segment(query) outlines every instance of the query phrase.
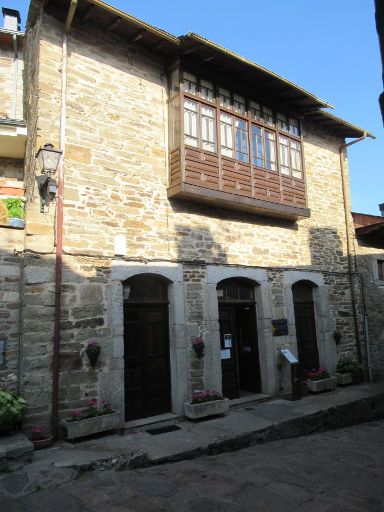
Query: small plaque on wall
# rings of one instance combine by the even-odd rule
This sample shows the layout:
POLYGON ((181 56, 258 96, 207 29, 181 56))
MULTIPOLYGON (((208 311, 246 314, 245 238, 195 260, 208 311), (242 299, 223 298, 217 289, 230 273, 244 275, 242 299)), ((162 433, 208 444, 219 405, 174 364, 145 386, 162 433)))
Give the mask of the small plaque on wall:
POLYGON ((275 319, 277 320, 272 320, 272 330, 273 336, 284 336, 288 335, 288 326, 287 319, 275 319))

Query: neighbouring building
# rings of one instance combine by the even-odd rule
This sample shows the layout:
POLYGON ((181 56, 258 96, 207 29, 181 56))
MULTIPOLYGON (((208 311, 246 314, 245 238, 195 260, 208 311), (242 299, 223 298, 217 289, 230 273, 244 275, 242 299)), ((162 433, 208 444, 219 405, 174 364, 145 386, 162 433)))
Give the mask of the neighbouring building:
POLYGON ((94 397, 111 401, 127 421, 169 412, 183 414, 183 405, 194 389, 217 389, 232 399, 259 393, 274 395, 290 391, 289 369, 280 349, 291 349, 305 368, 324 366, 333 374, 339 356, 365 357, 359 282, 354 267, 353 223, 350 213, 345 139, 373 135, 323 110, 331 105, 285 79, 194 33, 178 38, 97 0, 32 0, 25 35, 24 102, 28 133, 25 162, 26 211, 22 277, 22 345, 21 390, 29 403, 29 421, 45 421, 58 410, 60 417, 94 397), (56 174, 48 183, 42 175, 34 155, 47 142, 64 152, 56 174), (91 338, 103 346, 96 367, 90 366, 84 348, 91 338), (191 345, 201 336, 205 344, 204 356, 199 358, 191 345), (40 183, 53 184, 51 194, 40 183))
MULTIPOLYGON (((18 12, 11 9, 2 9, 4 21, 3 28, 0 29, 0 190, 0 200, 15 199, 24 199, 24 161, 27 130, 23 112, 23 69, 24 35, 20 30, 20 17, 18 12)), ((4 381, 13 388, 18 389, 20 365, 21 322, 22 264, 22 254, 24 247, 24 230, 10 227, 6 221, 0 228, 0 387, 4 381)))
POLYGON ((359 213, 352 213, 356 237, 356 267, 361 280, 361 299, 364 317, 364 336, 367 347, 368 361, 372 378, 383 378, 384 374, 384 204, 380 204, 381 216, 377 216, 359 213))

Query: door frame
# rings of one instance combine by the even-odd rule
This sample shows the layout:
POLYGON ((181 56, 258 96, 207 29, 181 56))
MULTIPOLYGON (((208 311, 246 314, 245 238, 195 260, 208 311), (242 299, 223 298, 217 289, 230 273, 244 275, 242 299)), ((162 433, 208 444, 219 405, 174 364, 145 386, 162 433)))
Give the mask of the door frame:
POLYGON ((222 380, 220 350, 219 312, 216 287, 219 282, 231 278, 245 278, 254 282, 255 288, 256 315, 258 330, 259 356, 261 387, 262 393, 275 394, 277 389, 276 357, 271 326, 273 306, 271 290, 266 270, 258 268, 232 267, 217 265, 208 265, 207 270, 207 287, 205 308, 207 317, 207 340, 205 352, 206 368, 205 382, 207 387, 221 391, 222 387, 222 380))
MULTIPOLYGON (((170 364, 169 321, 169 301, 147 301, 142 302, 138 301, 127 302, 124 306, 124 316, 126 310, 133 309, 138 309, 140 312, 140 336, 144 339, 144 330, 145 324, 144 319, 145 313, 149 312, 152 309, 161 309, 166 319, 165 331, 164 333, 166 338, 165 355, 167 369, 166 367, 167 379, 167 399, 168 405, 167 410, 164 410, 161 414, 170 412, 171 406, 171 371, 170 364)), ((150 417, 151 415, 146 414, 138 418, 134 418, 125 421, 133 421, 138 419, 150 417)), ((125 358, 124 361, 124 391, 125 389, 126 377, 125 358)), ((124 331, 124 345, 130 340, 126 339, 126 334, 124 331)), ((169 284, 168 282, 167 287, 168 295, 169 293, 169 284)), ((146 340, 142 339, 143 344, 146 340)), ((125 410, 125 418, 127 412, 125 410)), ((142 391, 145 389, 142 386, 142 391)), ((147 403, 145 400, 143 404, 147 403)))
POLYGON ((150 264, 117 260, 113 260, 111 270, 111 286, 107 289, 109 307, 108 312, 108 322, 112 329, 112 347, 108 370, 103 373, 101 385, 103 390, 103 395, 109 398, 113 407, 122 412, 123 417, 125 417, 124 372, 124 321, 123 298, 123 282, 132 277, 139 274, 156 274, 169 280, 169 345, 171 389, 171 411, 176 414, 183 415, 185 399, 188 393, 187 383, 189 346, 187 346, 184 296, 183 271, 182 264, 162 262, 150 264))
POLYGON ((298 358, 301 366, 301 370, 306 370, 320 367, 320 361, 318 344, 316 322, 314 295, 314 290, 316 289, 316 285, 310 281, 306 280, 299 280, 292 286, 293 306, 294 304, 295 323, 298 358), (311 335, 313 335, 314 339, 309 338, 308 348, 312 349, 315 353, 313 355, 313 360, 317 359, 315 364, 307 364, 303 360, 307 342, 301 338, 299 341, 298 330, 298 324, 297 320, 299 317, 299 324, 301 321, 301 325, 303 328, 303 312, 301 307, 302 303, 309 307, 309 312, 311 317, 312 323, 310 327, 311 335), (300 286, 310 291, 310 296, 311 300, 295 300, 295 290, 300 286))
MULTIPOLYGON (((260 365, 259 342, 257 319, 257 305, 256 300, 252 301, 240 301, 242 300, 234 301, 226 301, 218 301, 219 315, 219 330, 220 328, 220 307, 231 309, 231 323, 235 325, 231 326, 231 330, 235 329, 236 333, 230 333, 235 335, 235 347, 232 344, 232 349, 236 348, 236 352, 234 356, 234 364, 236 373, 235 377, 236 383, 237 393, 239 397, 242 390, 241 385, 239 342, 237 338, 238 334, 239 318, 238 310, 242 307, 252 308, 254 317, 253 319, 256 337, 257 357, 255 357, 255 362, 258 367, 258 373, 257 382, 255 382, 256 387, 260 388, 260 389, 254 393, 261 393, 261 371, 260 365)), ((220 334, 220 342, 221 340, 221 332, 220 334)))
POLYGON ((298 355, 296 337, 296 330, 292 287, 296 282, 304 280, 312 282, 315 286, 313 290, 313 296, 315 316, 316 332, 320 366, 326 368, 330 374, 334 374, 337 362, 337 356, 336 345, 333 337, 333 333, 335 329, 335 322, 331 316, 329 304, 328 290, 325 284, 323 275, 319 272, 293 271, 284 271, 284 299, 288 324, 288 330, 289 334, 286 338, 287 347, 296 355, 298 355))

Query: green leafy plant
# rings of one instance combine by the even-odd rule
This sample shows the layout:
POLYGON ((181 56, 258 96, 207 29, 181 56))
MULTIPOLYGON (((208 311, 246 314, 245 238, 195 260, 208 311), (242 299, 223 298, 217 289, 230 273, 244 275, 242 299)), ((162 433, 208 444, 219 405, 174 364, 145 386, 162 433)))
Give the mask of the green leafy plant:
POLYGON ((364 375, 362 367, 360 363, 354 361, 350 358, 344 358, 339 361, 337 365, 336 372, 342 374, 351 373, 355 381, 361 381, 364 375))
POLYGON ((24 206, 23 201, 19 198, 9 198, 4 200, 8 211, 9 217, 23 219, 24 217, 24 206))
POLYGON ((12 429, 21 425, 26 408, 27 405, 25 400, 21 397, 11 392, 7 392, 3 390, 0 390, 0 429, 12 429))

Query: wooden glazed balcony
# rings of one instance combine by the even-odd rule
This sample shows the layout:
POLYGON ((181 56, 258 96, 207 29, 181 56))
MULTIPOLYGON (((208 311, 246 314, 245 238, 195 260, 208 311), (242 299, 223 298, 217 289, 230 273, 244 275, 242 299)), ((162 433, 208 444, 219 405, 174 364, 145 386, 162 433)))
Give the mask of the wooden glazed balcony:
POLYGON ((219 159, 218 155, 189 147, 172 151, 170 157, 170 179, 168 191, 168 198, 177 198, 205 203, 220 207, 251 212, 258 214, 295 220, 310 216, 310 211, 307 207, 304 180, 284 176, 277 172, 264 170, 223 156, 219 159))

